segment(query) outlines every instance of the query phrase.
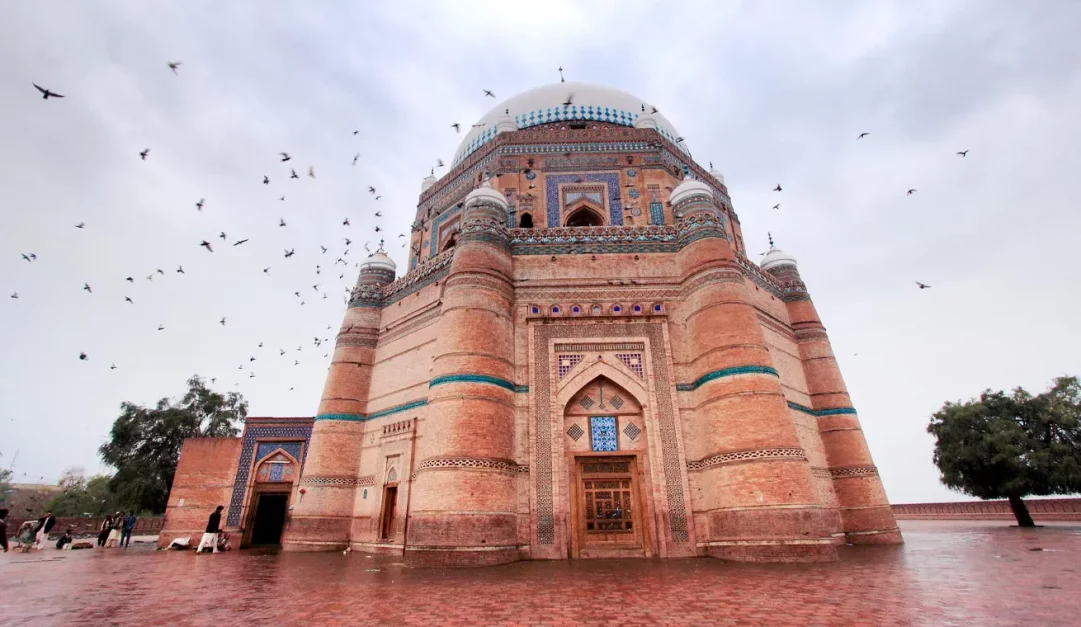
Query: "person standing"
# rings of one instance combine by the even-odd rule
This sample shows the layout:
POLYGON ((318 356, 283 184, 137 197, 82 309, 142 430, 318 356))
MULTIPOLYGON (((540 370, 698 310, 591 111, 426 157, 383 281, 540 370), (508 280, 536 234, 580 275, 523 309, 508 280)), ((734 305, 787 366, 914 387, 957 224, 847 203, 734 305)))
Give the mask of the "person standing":
POLYGON ((111 527, 105 543, 105 548, 110 548, 115 547, 119 544, 120 536, 120 531, 123 524, 123 512, 116 512, 112 518, 112 525, 111 527))
POLYGON ((219 505, 209 517, 206 530, 196 551, 197 554, 201 553, 205 548, 213 548, 212 553, 218 553, 218 535, 220 532, 221 514, 225 506, 219 505))
POLYGON ((126 548, 130 545, 131 536, 135 525, 137 521, 134 511, 130 511, 128 516, 124 518, 122 524, 120 545, 126 548))
POLYGON ((111 531, 113 523, 112 515, 106 515, 101 524, 100 531, 97 540, 97 547, 104 547, 110 531, 111 531))
POLYGON ((39 519, 35 529, 36 533, 36 540, 34 548, 40 551, 44 546, 49 533, 55 524, 56 519, 51 511, 47 511, 43 517, 39 519))
POLYGON ((9 548, 7 536, 7 523, 6 519, 8 515, 9 510, 5 508, 0 508, 0 545, 5 553, 9 551, 9 548))

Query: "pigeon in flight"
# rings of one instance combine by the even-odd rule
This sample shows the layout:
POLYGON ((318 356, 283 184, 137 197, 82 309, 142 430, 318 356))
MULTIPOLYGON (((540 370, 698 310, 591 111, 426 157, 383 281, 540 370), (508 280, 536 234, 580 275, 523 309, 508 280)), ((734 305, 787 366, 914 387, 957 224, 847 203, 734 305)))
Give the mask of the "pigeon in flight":
POLYGON ((381 211, 377 211, 374 215, 376 216, 374 217, 382 217, 382 215, 381 211))
POLYGON ((205 202, 205 198, 201 198, 195 205, 198 211, 201 211, 203 207, 205 202))
POLYGON ((285 227, 287 226, 286 221, 282 218, 280 218, 279 227, 285 227))
POLYGON ((130 304, 134 304, 132 299, 129 297, 125 296, 125 301, 129 303, 130 304))
POLYGON ((75 225, 74 224, 75 228, 82 229, 85 227, 85 222, 81 222, 75 225))
POLYGON ((490 97, 495 98, 495 96, 493 92, 489 90, 485 89, 484 91, 483 89, 485 97, 490 97))
POLYGON ((161 275, 164 276, 164 271, 160 269, 156 269, 156 272, 161 275))
POLYGON ((89 358, 85 352, 80 352, 79 357, 80 360, 85 361, 89 358))
POLYGON ((771 208, 774 210, 778 210, 781 205, 778 203, 771 208))
POLYGON ((178 273, 185 274, 185 273, 181 264, 177 269, 176 272, 178 273))
POLYGON ((284 195, 280 197, 279 200, 284 202, 285 200, 285 195, 284 195))
POLYGON ((280 356, 284 356, 286 353, 285 349, 279 349, 280 353, 280 356))
POLYGON ((219 238, 223 240, 223 241, 227 239, 227 234, 223 231, 219 233, 219 238))
POLYGON ((62 95, 40 86, 35 83, 32 83, 37 90, 43 94, 42 98, 46 100, 51 97, 58 98, 62 98, 66 97, 62 95))
POLYGON ((201 246, 206 248, 209 252, 213 252, 212 246, 211 245, 208 241, 204 240, 203 240, 200 245, 201 246))
POLYGON ((350 246, 352 242, 351 241, 349 238, 344 238, 345 244, 346 246, 350 246))
POLYGON ((313 166, 309 166, 308 171, 308 176, 313 179, 316 178, 313 166))
POLYGON ((130 283, 134 283, 134 278, 129 276, 124 279, 130 283))
POLYGON ((238 246, 245 243, 249 241, 248 239, 242 239, 233 243, 233 247, 238 246))
POLYGON ((970 151, 967 149, 963 151, 959 151, 955 154, 962 156, 963 158, 967 156, 967 153, 970 151))
POLYGON ((444 167, 445 164, 444 163, 442 159, 438 159, 437 157, 436 163, 436 167, 444 167))
POLYGON ((373 194, 373 196, 376 192, 376 190, 373 186, 369 186, 368 189, 369 193, 373 194))
POLYGON ((858 135, 857 139, 861 139, 870 134, 867 132, 863 132, 858 135))
POLYGON ((267 267, 262 270, 264 274, 269 274, 270 267, 267 267))
POLYGON ((157 329, 159 331, 165 330, 165 329, 164 325, 160 324, 159 325, 157 329))
POLYGON ((569 93, 565 101, 562 103, 564 107, 569 107, 573 105, 573 93, 569 93))
POLYGON ((460 133, 460 124, 458 123, 454 123, 450 126, 455 129, 456 133, 460 133))
POLYGON ((360 130, 355 130, 351 133, 355 136, 358 135, 359 131, 360 130))
POLYGON ((114 370, 118 368, 117 367, 115 364, 111 364, 110 369, 110 370, 114 370))
POLYGON ((226 317, 222 317, 219 322, 222 325, 220 326, 225 326, 226 324, 226 317))
POLYGON ((10 298, 14 299, 18 299, 19 297, 17 292, 13 292, 10 296, 10 298))
POLYGON ((290 161, 291 157, 288 153, 284 152, 281 152, 280 155, 281 159, 280 160, 281 162, 285 162, 290 161))
POLYGON ((916 283, 921 290, 930 288, 931 286, 918 281, 916 281, 916 283))
POLYGON ((404 233, 400 233, 398 237, 400 238, 404 238, 405 237, 404 233))
POLYGON ((782 189, 781 184, 777 184, 776 186, 772 191, 780 192, 782 189))
POLYGON ((359 153, 356 153, 353 158, 352 163, 353 167, 354 166, 356 165, 360 155, 359 153))
POLYGON ((146 159, 150 150, 151 149, 147 148, 142 151, 139 154, 142 160, 146 159))
POLYGON ((918 190, 914 188, 907 190, 906 195, 910 196, 918 190))
POLYGON ((298 179, 299 177, 297 173, 296 174, 295 169, 291 169, 291 173, 290 178, 293 179, 298 179))
POLYGON ((324 246, 320 245, 321 250, 324 255, 328 250, 328 248, 324 246))
POLYGON ((88 283, 84 283, 84 285, 82 289, 88 292, 88 293, 92 293, 92 290, 88 283))
POLYGON ((270 181, 268 176, 264 175, 263 179, 263 183, 264 185, 268 185, 270 181))
POLYGON ((284 256, 285 258, 289 258, 295 254, 295 247, 294 249, 286 250, 284 256))
POLYGON ((27 262, 31 262, 36 261, 37 256, 33 253, 28 254, 24 253, 22 254, 21 255, 22 259, 26 260, 27 262))
POLYGON ((378 224, 375 228, 375 232, 377 232, 377 233, 382 231, 381 227, 378 226, 378 224))
POLYGON ((375 195, 375 200, 377 200, 377 201, 381 199, 381 195, 377 195, 376 197, 375 195))
POLYGON ((182 62, 177 61, 179 62, 170 62, 167 64, 169 68, 173 71, 174 75, 178 75, 178 69, 181 64, 182 66, 182 62))
POLYGON ((154 278, 154 276, 152 272, 151 274, 147 275, 146 279, 152 282, 154 278))

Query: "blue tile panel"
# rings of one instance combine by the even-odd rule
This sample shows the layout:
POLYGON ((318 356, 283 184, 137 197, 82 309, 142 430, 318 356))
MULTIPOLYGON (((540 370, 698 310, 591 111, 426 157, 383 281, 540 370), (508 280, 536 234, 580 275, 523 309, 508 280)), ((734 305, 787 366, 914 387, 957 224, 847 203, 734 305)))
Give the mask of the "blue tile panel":
MULTIPOLYGON (((310 439, 311 427, 254 427, 245 429, 242 440, 242 447, 233 489, 228 508, 227 525, 233 527, 239 526, 250 473, 252 468, 257 442, 261 440, 278 439, 291 439, 299 446, 299 440, 303 440, 302 454, 306 457, 308 447, 306 445, 310 439)), ((273 447, 277 448, 281 446, 282 442, 275 442, 273 447)), ((301 469, 305 459, 301 458, 301 469)))
POLYGON ((301 442, 259 442, 256 451, 254 458, 256 462, 266 457, 279 448, 283 450, 295 459, 300 459, 301 447, 301 442))
POLYGON ((662 202, 649 202, 650 220, 650 224, 659 225, 664 224, 664 215, 662 202))
POLYGON ((438 253, 437 249, 439 237, 439 230, 442 224, 452 217, 460 213, 463 205, 460 203, 436 216, 431 225, 429 236, 429 257, 433 257, 438 253))
POLYGON ((606 191, 610 201, 610 225, 623 225, 623 210, 620 192, 619 173, 589 173, 582 175, 573 174, 561 175, 545 175, 545 182, 547 227, 556 227, 561 226, 561 211, 559 193, 559 184, 576 183, 604 182, 607 187, 606 191))
POLYGON ((850 414, 855 414, 857 413, 855 409, 850 407, 845 407, 828 409, 816 410, 790 401, 786 404, 792 409, 818 417, 824 416, 850 414))
POLYGON ((517 390, 514 383, 494 376, 475 374, 457 374, 455 375, 447 375, 434 378, 430 382, 429 387, 449 383, 463 382, 474 383, 484 383, 498 386, 513 392, 517 390))
POLYGON ((611 416, 594 416, 589 419, 590 424, 591 446, 591 451, 603 452, 618 451, 618 442, 616 418, 611 416))
POLYGON ((727 368, 710 372, 701 376, 693 382, 689 384, 677 384, 677 391, 693 391, 702 385, 710 381, 720 378, 743 374, 766 374, 779 377, 778 373, 774 368, 767 366, 749 365, 727 368))
POLYGON ((320 414, 315 417, 315 421, 324 420, 333 420, 362 422, 376 419, 397 413, 413 409, 427 405, 427 399, 421 399, 404 404, 395 406, 369 414, 320 414))

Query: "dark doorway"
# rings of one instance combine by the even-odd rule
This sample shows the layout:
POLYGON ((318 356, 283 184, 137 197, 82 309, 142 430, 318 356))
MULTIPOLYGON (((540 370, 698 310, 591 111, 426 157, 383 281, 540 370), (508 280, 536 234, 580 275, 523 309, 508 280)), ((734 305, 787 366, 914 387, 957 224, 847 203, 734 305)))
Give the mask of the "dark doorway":
POLYGON ((258 494, 250 545, 280 545, 281 537, 285 520, 288 498, 288 493, 264 493, 258 494))
POLYGON ((582 207, 571 214, 567 220, 566 226, 571 227, 588 227, 603 226, 603 219, 594 211, 587 207, 582 207))
POLYGON ((519 227, 522 228, 534 228, 533 219, 530 213, 526 213, 521 216, 519 227))
POLYGON ((394 533, 394 523, 395 509, 397 497, 397 485, 387 485, 384 490, 381 520, 380 523, 380 538, 386 540, 390 539, 394 533))

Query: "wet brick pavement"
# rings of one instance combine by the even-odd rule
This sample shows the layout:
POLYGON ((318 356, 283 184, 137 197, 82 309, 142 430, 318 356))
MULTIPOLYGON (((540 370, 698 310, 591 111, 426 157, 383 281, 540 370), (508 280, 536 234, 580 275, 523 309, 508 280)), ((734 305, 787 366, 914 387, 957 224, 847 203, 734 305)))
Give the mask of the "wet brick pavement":
POLYGON ((197 556, 190 552, 156 552, 146 545, 129 549, 0 555, 0 625, 251 625, 658 625, 956 625, 988 627, 1003 625, 1042 627, 1081 624, 1081 525, 1060 524, 1023 531, 1000 523, 907 521, 901 523, 907 543, 901 547, 845 547, 839 563, 812 565, 749 565, 707 559, 523 562, 494 568, 453 571, 403 568, 400 558, 357 554, 259 554, 247 552, 197 556))

